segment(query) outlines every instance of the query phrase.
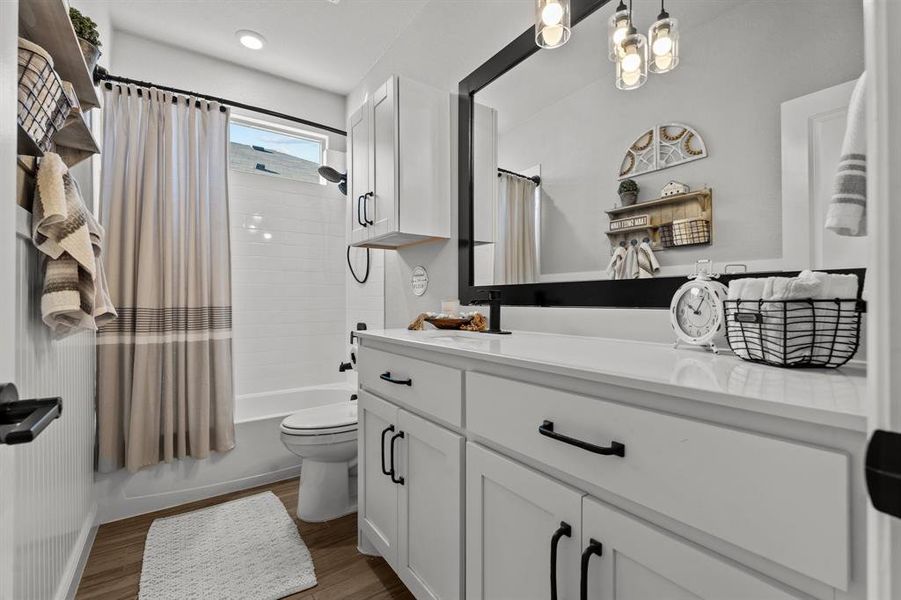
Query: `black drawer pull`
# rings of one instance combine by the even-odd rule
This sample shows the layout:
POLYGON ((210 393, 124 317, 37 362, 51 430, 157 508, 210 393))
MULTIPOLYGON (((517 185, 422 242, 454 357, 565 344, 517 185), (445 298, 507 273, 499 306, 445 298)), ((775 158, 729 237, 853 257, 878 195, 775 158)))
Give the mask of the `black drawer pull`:
POLYGON ((412 379, 410 378, 404 380, 392 379, 390 370, 380 375, 380 379, 387 382, 395 384, 400 385, 412 386, 412 379))
POLYGON ((550 576, 551 600, 557 600, 558 596, 557 589, 557 549, 559 541, 563 536, 571 537, 572 533, 572 528, 567 522, 561 522, 560 527, 556 530, 551 539, 550 566, 550 576))
POLYGON ((380 449, 381 459, 381 469, 383 474, 390 477, 392 473, 386 468, 385 455, 385 445, 386 435, 390 432, 396 431, 393 423, 383 430, 381 434, 381 445, 380 449))
POLYGON ((581 556, 580 583, 580 600, 588 600, 588 569, 590 560, 592 556, 603 556, 603 545, 599 542, 592 538, 589 543, 588 547, 584 550, 581 556))
POLYGON ((537 428, 540 434, 564 443, 575 446, 593 453, 604 455, 612 455, 624 457, 625 451, 625 445, 616 441, 612 441, 609 447, 600 446, 574 438, 558 433, 554 431, 554 422, 546 420, 537 428))
POLYGON ((372 197, 374 198, 374 192, 367 192, 363 197, 363 215, 364 227, 369 225, 373 225, 376 223, 368 218, 368 208, 367 198, 372 197))
POLYGON ((402 439, 406 436, 403 431, 401 431, 392 436, 390 443, 390 459, 391 463, 390 476, 393 483, 404 485, 405 479, 401 476, 395 478, 395 441, 398 439, 402 439))

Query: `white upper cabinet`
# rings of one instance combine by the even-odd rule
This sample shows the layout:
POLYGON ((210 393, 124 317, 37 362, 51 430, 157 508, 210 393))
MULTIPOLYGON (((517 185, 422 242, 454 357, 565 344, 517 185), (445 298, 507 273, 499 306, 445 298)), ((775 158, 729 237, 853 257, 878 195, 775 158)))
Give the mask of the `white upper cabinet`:
POLYGON ((396 248, 433 239, 450 238, 450 94, 404 78, 393 76, 369 96, 362 107, 351 116, 348 123, 350 156, 349 223, 349 243, 356 246, 379 248, 396 248))

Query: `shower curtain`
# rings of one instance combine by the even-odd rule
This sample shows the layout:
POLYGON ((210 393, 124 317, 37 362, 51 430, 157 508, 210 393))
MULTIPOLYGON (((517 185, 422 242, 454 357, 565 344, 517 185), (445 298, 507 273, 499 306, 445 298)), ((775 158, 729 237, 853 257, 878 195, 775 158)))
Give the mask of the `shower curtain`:
POLYGON ((497 238, 495 246, 494 283, 499 284, 531 283, 538 281, 536 212, 536 183, 532 180, 500 172, 498 184, 498 217, 497 238))
POLYGON ((97 432, 98 471, 110 472, 124 467, 132 471, 160 462, 187 457, 206 458, 213 451, 229 451, 234 445, 231 327, 231 294, 227 180, 228 116, 218 104, 151 89, 116 86, 104 92, 104 140, 102 156, 101 221, 107 232, 106 260, 111 297, 120 317, 98 331, 97 432))

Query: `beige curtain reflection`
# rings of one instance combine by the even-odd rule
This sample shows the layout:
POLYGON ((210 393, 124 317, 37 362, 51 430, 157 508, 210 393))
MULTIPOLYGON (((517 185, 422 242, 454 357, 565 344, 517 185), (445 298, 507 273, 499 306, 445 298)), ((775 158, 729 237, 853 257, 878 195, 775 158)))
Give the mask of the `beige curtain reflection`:
POLYGON ((500 284, 512 284, 536 282, 538 278, 536 215, 536 185, 534 181, 500 172, 498 180, 498 217, 497 238, 495 248, 495 265, 494 282, 500 284))
POLYGON ((228 116, 217 103, 190 100, 157 90, 116 87, 104 92, 104 140, 102 158, 101 218, 107 233, 106 259, 110 293, 120 317, 98 331, 98 471, 107 472, 125 467, 130 470, 188 456, 205 459, 212 451, 225 451, 234 447, 230 271, 227 180, 228 116))

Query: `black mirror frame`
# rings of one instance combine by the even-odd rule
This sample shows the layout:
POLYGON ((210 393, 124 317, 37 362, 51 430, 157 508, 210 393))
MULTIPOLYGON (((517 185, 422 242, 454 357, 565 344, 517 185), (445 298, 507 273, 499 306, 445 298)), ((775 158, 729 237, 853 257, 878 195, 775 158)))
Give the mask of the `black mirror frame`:
MULTIPOLYGON (((458 247, 459 297, 462 304, 474 303, 487 289, 500 289, 503 305, 534 306, 668 308, 675 291, 688 280, 684 277, 660 277, 652 279, 582 281, 480 286, 473 285, 474 262, 473 181, 473 110, 475 93, 482 89, 539 50, 534 39, 534 28, 529 28, 459 83, 458 114, 458 247)), ((613 0, 571 0, 571 24, 573 26, 613 0)), ((858 275, 862 291, 865 274, 865 268, 828 270, 837 273, 853 273, 858 275)), ((756 272, 753 276, 796 275, 796 271, 786 272, 756 272)), ((744 277, 749 273, 723 274, 720 280, 725 283, 733 279, 744 277)))

